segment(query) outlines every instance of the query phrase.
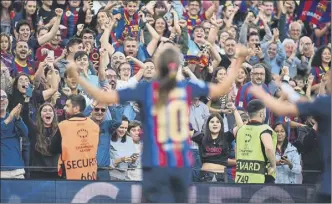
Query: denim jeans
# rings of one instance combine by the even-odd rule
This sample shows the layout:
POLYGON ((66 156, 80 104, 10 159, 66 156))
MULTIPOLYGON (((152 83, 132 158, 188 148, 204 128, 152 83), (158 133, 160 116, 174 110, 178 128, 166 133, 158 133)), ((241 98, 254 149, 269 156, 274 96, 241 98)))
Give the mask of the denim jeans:
POLYGON ((225 168, 225 173, 218 173, 206 171, 200 171, 200 181, 203 182, 217 182, 228 183, 228 177, 226 172, 228 171, 225 168))
POLYGON ((195 162, 193 167, 192 176, 192 180, 195 182, 199 182, 200 180, 200 170, 202 166, 201 160, 200 156, 199 151, 198 149, 192 149, 193 156, 194 158, 194 162, 195 162))
POLYGON ((97 174, 97 180, 102 181, 110 181, 110 179, 109 170, 105 169, 98 169, 97 174))

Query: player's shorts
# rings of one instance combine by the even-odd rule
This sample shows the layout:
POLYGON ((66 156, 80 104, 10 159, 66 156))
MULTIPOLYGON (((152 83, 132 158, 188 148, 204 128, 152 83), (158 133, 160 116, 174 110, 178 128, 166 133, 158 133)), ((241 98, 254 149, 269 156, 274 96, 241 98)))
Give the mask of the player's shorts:
POLYGON ((188 168, 159 168, 153 167, 155 168, 143 168, 142 196, 142 203, 157 202, 171 203, 175 202, 186 203, 188 202, 188 190, 191 183, 192 169, 188 168))

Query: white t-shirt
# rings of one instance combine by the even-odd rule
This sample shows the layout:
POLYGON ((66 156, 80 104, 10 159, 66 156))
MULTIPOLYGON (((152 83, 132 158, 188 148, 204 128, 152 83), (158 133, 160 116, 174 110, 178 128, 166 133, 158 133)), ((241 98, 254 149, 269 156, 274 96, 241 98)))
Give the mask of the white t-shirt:
POLYGON ((117 81, 117 90, 126 88, 135 87, 138 82, 135 77, 131 77, 128 81, 118 80, 117 81))

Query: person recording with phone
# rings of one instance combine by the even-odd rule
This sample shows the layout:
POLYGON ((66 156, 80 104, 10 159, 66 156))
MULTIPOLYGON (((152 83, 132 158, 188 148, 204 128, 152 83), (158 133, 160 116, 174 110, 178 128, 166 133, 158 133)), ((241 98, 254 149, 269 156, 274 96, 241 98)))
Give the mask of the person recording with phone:
MULTIPOLYGON (((112 118, 112 120, 106 119, 106 112, 109 106, 94 101, 91 105, 86 108, 83 115, 90 115, 90 117, 95 123, 99 125, 100 129, 99 136, 99 140, 97 154, 97 162, 98 166, 97 175, 97 180, 110 180, 109 170, 110 162, 110 150, 111 136, 115 131, 121 124, 121 118, 112 118)), ((120 116, 119 114, 115 114, 116 116, 120 116)))
POLYGON ((128 168, 133 168, 137 167, 139 154, 135 152, 135 145, 132 138, 128 134, 127 130, 129 125, 129 120, 123 115, 121 124, 112 135, 111 139, 110 152, 110 167, 112 168, 109 173, 110 173, 111 180, 129 180, 128 173, 128 168))
POLYGON ((277 168, 276 169, 276 179, 275 183, 282 184, 298 184, 302 183, 297 180, 301 174, 302 168, 300 162, 301 162, 301 158, 296 147, 291 144, 288 140, 288 134, 286 125, 281 123, 276 123, 273 128, 277 135, 276 161, 277 168))

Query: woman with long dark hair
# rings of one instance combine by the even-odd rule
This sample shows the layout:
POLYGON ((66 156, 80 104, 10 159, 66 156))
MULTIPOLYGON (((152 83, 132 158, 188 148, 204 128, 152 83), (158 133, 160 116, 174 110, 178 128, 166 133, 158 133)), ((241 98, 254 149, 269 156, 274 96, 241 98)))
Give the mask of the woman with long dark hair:
POLYGON ((229 141, 233 141, 234 137, 231 132, 224 133, 224 126, 222 117, 218 113, 214 113, 209 116, 206 122, 205 126, 205 130, 201 133, 195 134, 191 139, 199 145, 199 149, 202 162, 202 166, 201 171, 200 180, 204 182, 228 182, 227 173, 227 169, 230 147, 229 141))
POLYGON ((15 14, 13 6, 13 1, 11 0, 2 0, 0 3, 0 7, 1 15, 0 13, 1 27, 1 33, 3 32, 9 34, 11 33, 11 20, 15 14))
POLYGON ((23 120, 27 126, 29 130, 30 148, 30 167, 31 165, 30 174, 30 178, 35 179, 55 179, 59 178, 57 172, 57 166, 59 154, 54 155, 49 152, 49 148, 50 142, 56 133, 58 129, 58 125, 57 116, 54 107, 49 103, 45 103, 40 106, 36 115, 36 123, 29 117, 29 112, 26 110, 23 111, 23 120))
POLYGON ((230 69, 230 73, 226 80, 221 84, 207 84, 202 81, 195 82, 177 81, 178 68, 180 67, 180 51, 173 45, 169 44, 165 44, 158 53, 156 57, 156 80, 140 83, 134 88, 127 88, 116 91, 112 90, 106 94, 104 92, 90 84, 82 77, 78 75, 76 66, 70 63, 68 71, 86 91, 90 95, 98 101, 106 104, 121 103, 128 101, 136 101, 140 103, 144 117, 143 125, 144 135, 144 141, 142 163, 143 168, 142 199, 143 202, 187 202, 189 185, 191 180, 191 165, 192 158, 190 153, 189 132, 189 105, 192 97, 206 96, 209 95, 213 98, 226 94, 230 88, 238 73, 239 68, 248 54, 247 48, 238 46, 237 60, 233 61, 230 69), (166 192, 171 196, 164 196, 166 192))
MULTIPOLYGON (((208 106, 211 113, 217 113, 221 114, 226 113, 226 103, 228 102, 228 98, 227 95, 225 95, 213 100, 211 100, 208 96, 208 100, 207 105, 208 106)), ((222 81, 226 78, 227 74, 227 69, 223 67, 218 67, 213 73, 212 78, 212 82, 215 83, 222 83, 222 81)))
POLYGON ((127 131, 128 130, 129 120, 123 115, 121 125, 116 130, 113 134, 111 140, 110 156, 111 160, 110 165, 114 169, 110 170, 110 174, 111 180, 129 180, 128 173, 128 168, 135 168, 137 165, 137 161, 138 155, 135 150, 135 146, 133 140, 129 135, 127 131))
POLYGON ((302 169, 300 162, 301 164, 301 158, 297 150, 297 148, 290 143, 288 142, 288 138, 287 129, 285 125, 281 123, 277 123, 273 128, 277 135, 276 162, 277 166, 276 173, 276 178, 275 183, 284 184, 298 184, 298 177, 300 176, 302 169))
POLYGON ((311 73, 314 77, 313 85, 311 89, 313 90, 311 91, 315 91, 320 88, 319 87, 324 75, 330 70, 331 64, 331 48, 327 47, 328 46, 324 46, 318 49, 313 57, 311 65, 312 66, 311 73))
MULTIPOLYGON (((21 115, 23 118, 23 112, 28 112, 29 116, 32 120, 36 120, 37 107, 44 102, 50 98, 56 92, 57 88, 52 87, 43 91, 34 89, 32 80, 30 79, 28 75, 21 73, 15 79, 13 83, 12 93, 9 97, 9 101, 8 110, 12 110, 17 104, 22 104, 22 110, 21 115)), ((22 145, 22 151, 23 157, 25 164, 25 166, 29 166, 30 156, 30 143, 28 139, 23 138, 22 145)), ((55 78, 54 74, 52 78, 55 78)), ((27 169, 26 172, 30 172, 27 169)))
POLYGON ((16 14, 14 19, 13 20, 13 24, 14 28, 16 24, 17 23, 22 20, 26 20, 29 24, 31 29, 31 33, 35 33, 37 29, 38 18, 37 13, 37 1, 35 0, 26 0, 25 2, 24 0, 24 5, 23 10, 19 13, 16 14))

